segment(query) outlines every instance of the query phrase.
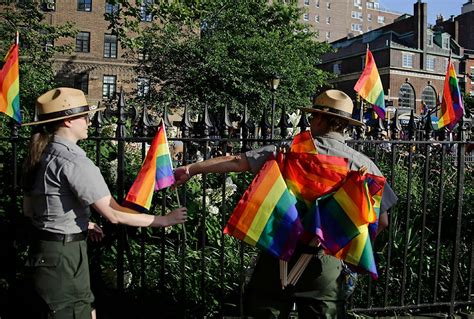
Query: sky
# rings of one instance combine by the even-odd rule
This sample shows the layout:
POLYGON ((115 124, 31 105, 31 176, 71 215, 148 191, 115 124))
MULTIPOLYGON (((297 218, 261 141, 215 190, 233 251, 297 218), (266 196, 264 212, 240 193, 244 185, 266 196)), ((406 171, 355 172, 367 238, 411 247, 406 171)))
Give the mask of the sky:
MULTIPOLYGON (((422 1, 428 4, 428 24, 435 24, 437 14, 442 14, 445 20, 449 18, 452 15, 458 16, 457 15, 461 14, 461 8, 463 4, 467 2, 467 0, 424 0, 422 1)), ((380 6, 397 12, 413 14, 413 5, 417 0, 379 0, 380 6)))

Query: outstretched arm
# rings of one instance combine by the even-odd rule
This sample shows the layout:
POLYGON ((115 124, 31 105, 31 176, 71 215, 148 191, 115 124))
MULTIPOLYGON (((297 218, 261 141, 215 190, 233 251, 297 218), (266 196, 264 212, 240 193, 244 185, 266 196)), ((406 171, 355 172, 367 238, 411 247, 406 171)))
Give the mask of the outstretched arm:
POLYGON ((207 173, 216 173, 239 172, 248 171, 250 168, 248 161, 245 154, 238 154, 240 155, 224 156, 209 159, 201 162, 191 164, 177 168, 174 173, 175 175, 176 185, 180 185, 185 183, 193 176, 198 174, 207 173))
POLYGON ((184 207, 178 208, 172 211, 168 214, 164 216, 158 216, 147 214, 142 214, 118 204, 112 196, 108 195, 96 201, 92 205, 99 213, 112 223, 117 224, 121 224, 140 227, 165 227, 185 222, 187 218, 187 209, 184 207))

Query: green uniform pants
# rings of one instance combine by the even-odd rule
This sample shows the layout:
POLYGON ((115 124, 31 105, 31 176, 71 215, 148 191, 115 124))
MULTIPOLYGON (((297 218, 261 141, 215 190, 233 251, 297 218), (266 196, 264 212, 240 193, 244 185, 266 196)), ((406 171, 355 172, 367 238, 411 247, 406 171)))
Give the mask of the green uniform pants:
MULTIPOLYGON (((344 276, 341 272, 342 268, 341 261, 334 257, 326 255, 320 250, 313 258, 295 286, 282 290, 279 278, 279 263, 277 259, 265 254, 261 254, 247 289, 245 299, 245 311, 248 316, 256 318, 288 318, 294 303, 296 303, 299 319, 312 318, 346 318, 344 287, 344 276)), ((298 257, 294 257, 289 264, 289 271, 298 257)))
POLYGON ((85 241, 78 241, 66 243, 54 241, 50 241, 36 240, 30 247, 26 264, 28 273, 32 286, 33 294, 37 299, 32 301, 34 311, 37 315, 36 318, 49 318, 60 319, 64 318, 75 319, 91 319, 91 303, 94 299, 90 287, 89 267, 87 253, 87 245, 85 241))

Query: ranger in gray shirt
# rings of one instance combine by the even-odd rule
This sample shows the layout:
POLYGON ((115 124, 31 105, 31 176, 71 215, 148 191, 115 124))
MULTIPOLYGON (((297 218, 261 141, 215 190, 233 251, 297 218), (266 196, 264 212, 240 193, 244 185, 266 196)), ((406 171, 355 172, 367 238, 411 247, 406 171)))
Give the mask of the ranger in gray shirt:
MULTIPOLYGON (((288 318, 294 301, 296 302, 299 318, 346 318, 345 302, 346 294, 345 278, 341 261, 333 256, 325 255, 320 248, 314 252, 315 256, 311 260, 298 282, 293 288, 282 291, 280 281, 279 263, 277 259, 267 254, 261 253, 246 292, 245 314, 257 318, 288 318)), ((367 168, 369 173, 381 176, 381 172, 370 159, 346 145, 342 133, 349 124, 356 125, 363 125, 358 121, 352 119, 353 103, 349 96, 338 90, 329 90, 319 95, 314 101, 312 108, 301 108, 307 112, 311 112, 311 131, 317 151, 322 154, 347 158, 350 170, 358 170, 363 166, 367 168)), ((175 176, 177 185, 184 183, 195 174, 215 172, 233 172, 247 171, 258 172, 269 156, 277 151, 276 145, 270 145, 238 155, 218 157, 176 169, 175 176)), ((380 218, 377 233, 388 225, 387 211, 396 203, 397 198, 390 186, 386 184, 382 198, 380 218)), ((301 252, 295 252, 290 263, 290 267, 298 258, 301 252)))
POLYGON ((93 240, 102 240, 103 232, 99 226, 89 221, 90 213, 90 205, 110 222, 141 227, 164 227, 185 222, 187 215, 186 208, 179 208, 164 216, 141 214, 119 205, 112 196, 99 170, 76 143, 88 137, 89 114, 97 110, 89 106, 82 91, 70 88, 58 88, 47 92, 37 99, 37 108, 38 120, 24 125, 36 125, 31 138, 29 155, 25 161, 22 184, 25 193, 23 206, 25 215, 30 216, 34 230, 27 260, 27 267, 36 298, 32 302, 31 310, 35 318, 78 318, 82 319, 95 317, 95 312, 90 308, 93 297, 90 287, 86 240, 87 234, 93 240))

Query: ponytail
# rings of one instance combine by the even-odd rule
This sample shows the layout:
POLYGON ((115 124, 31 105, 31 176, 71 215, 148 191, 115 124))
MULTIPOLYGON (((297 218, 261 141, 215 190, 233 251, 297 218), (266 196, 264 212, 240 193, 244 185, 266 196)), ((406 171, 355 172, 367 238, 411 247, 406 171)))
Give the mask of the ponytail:
POLYGON ((27 191, 32 189, 34 184, 37 170, 39 167, 40 160, 43 153, 46 147, 51 140, 54 132, 57 128, 57 125, 51 125, 49 122, 48 125, 38 125, 33 129, 29 147, 29 152, 24 162, 23 167, 23 171, 21 184, 23 189, 27 191))

